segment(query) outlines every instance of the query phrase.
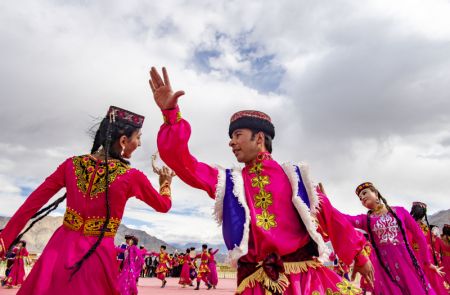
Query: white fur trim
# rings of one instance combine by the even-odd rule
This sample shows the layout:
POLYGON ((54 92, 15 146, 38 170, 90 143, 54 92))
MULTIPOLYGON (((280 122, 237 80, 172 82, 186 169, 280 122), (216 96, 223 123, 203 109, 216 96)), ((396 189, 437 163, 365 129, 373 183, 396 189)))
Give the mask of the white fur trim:
POLYGON ((227 259, 233 267, 236 267, 238 259, 248 253, 248 246, 250 227, 250 211, 246 201, 243 181, 242 170, 241 168, 234 168, 232 171, 232 177, 234 186, 233 190, 233 194, 237 197, 240 204, 244 209, 245 213, 245 219, 243 235, 240 245, 235 245, 234 250, 229 250, 227 259))
POLYGON ((220 167, 217 167, 218 173, 218 178, 215 193, 215 204, 213 210, 213 214, 215 218, 215 219, 219 226, 222 225, 223 219, 223 202, 225 193, 226 179, 226 170, 220 167))
POLYGON ((318 258, 323 262, 329 260, 329 250, 326 246, 324 241, 322 237, 317 230, 317 226, 314 222, 315 217, 314 215, 315 209, 319 204, 316 193, 310 194, 310 192, 315 192, 311 182, 307 171, 308 167, 304 164, 299 164, 302 180, 305 184, 308 195, 309 200, 311 204, 311 208, 314 208, 313 212, 309 209, 307 205, 303 202, 297 194, 299 189, 298 184, 299 179, 294 166, 292 163, 283 163, 282 167, 288 177, 291 184, 292 190, 292 201, 298 212, 310 236, 316 243, 318 247, 319 256, 318 258))

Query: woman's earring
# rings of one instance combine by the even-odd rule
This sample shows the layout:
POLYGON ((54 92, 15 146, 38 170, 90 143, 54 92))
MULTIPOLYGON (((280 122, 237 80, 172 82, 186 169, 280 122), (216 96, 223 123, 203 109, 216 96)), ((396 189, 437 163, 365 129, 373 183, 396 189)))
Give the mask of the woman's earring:
POLYGON ((123 157, 125 148, 122 146, 120 147, 122 147, 120 155, 122 156, 120 157, 123 157))

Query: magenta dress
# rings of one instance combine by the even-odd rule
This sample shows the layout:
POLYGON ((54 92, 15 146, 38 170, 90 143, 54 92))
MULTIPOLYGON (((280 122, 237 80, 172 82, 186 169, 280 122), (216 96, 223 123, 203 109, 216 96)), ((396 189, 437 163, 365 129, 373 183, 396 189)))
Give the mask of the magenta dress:
POLYGON ((24 258, 28 257, 28 252, 26 248, 21 248, 19 251, 19 248, 15 248, 14 247, 13 252, 15 255, 13 264, 11 268, 11 270, 7 278, 6 279, 6 285, 9 286, 19 286, 24 282, 25 274, 25 269, 24 258))
POLYGON ((442 262, 443 270, 445 273, 445 279, 447 286, 449 286, 450 288, 450 244, 445 243, 447 242, 442 241, 441 248, 441 258, 442 262))
POLYGON ((108 162, 110 184, 109 189, 109 194, 111 218, 105 236, 93 255, 86 260, 80 270, 69 280, 71 272, 68 268, 81 259, 96 241, 105 220, 105 202, 104 183, 105 163, 89 155, 72 157, 63 162, 28 198, 14 215, 0 234, 0 245, 9 246, 23 228, 30 218, 60 190, 65 187, 67 192, 67 206, 63 223, 52 236, 32 270, 17 294, 60 294, 64 289, 64 295, 105 294, 119 294, 117 282, 118 275, 114 237, 120 224, 126 203, 129 198, 134 196, 143 201, 159 212, 167 212, 171 206, 171 199, 161 195, 153 188, 148 179, 143 173, 124 164, 116 159, 108 162))
POLYGON ((208 280, 213 286, 217 286, 218 282, 218 276, 215 258, 214 256, 219 250, 220 249, 216 249, 216 250, 211 252, 210 255, 208 266, 210 270, 210 272, 208 276, 208 280))
MULTIPOLYGON (((378 248, 383 262, 387 267, 398 284, 393 283, 382 267, 373 248, 370 257, 375 269, 374 294, 407 294, 411 295, 430 294, 428 295, 436 294, 425 277, 427 291, 425 290, 421 280, 411 260, 399 227, 394 217, 391 213, 387 213, 380 216, 371 214, 371 229, 374 238, 374 242, 378 248)), ((427 245, 424 237, 415 221, 403 207, 392 207, 392 208, 401 221, 406 232, 410 232, 417 237, 417 242, 423 247, 419 254, 420 258, 418 260, 421 264, 421 268, 427 267, 431 261, 426 249, 427 245)), ((367 214, 360 214, 362 215, 352 216, 347 215, 348 220, 357 228, 368 231, 367 218, 367 214)))
POLYGON ((190 285, 192 282, 190 275, 191 268, 193 267, 192 262, 192 260, 189 254, 185 254, 187 255, 184 255, 182 268, 180 276, 179 283, 181 285, 190 285))
MULTIPOLYGON (((360 290, 356 289, 348 282, 323 265, 310 255, 309 247, 312 243, 311 238, 292 201, 293 191, 290 180, 280 164, 271 158, 269 154, 263 154, 254 167, 246 165, 238 176, 242 178, 245 202, 249 209, 249 218, 248 251, 239 259, 237 293, 247 295, 251 294, 258 295, 267 294, 265 289, 259 281, 253 280, 257 274, 254 270, 255 266, 266 258, 268 253, 275 253, 282 257, 287 257, 292 260, 285 260, 287 285, 284 294, 325 294, 332 292, 341 292, 345 294, 360 294, 360 290), (267 198, 259 198, 261 191, 261 186, 271 195, 267 198), (256 168, 262 173, 260 178, 255 177, 256 168), (263 217, 270 210, 270 217, 263 217), (269 209, 263 212, 262 207, 269 209)), ((187 121, 181 118, 178 107, 177 109, 163 111, 165 122, 161 127, 158 136, 158 147, 162 160, 176 172, 177 176, 191 186, 206 191, 212 199, 216 199, 218 184, 219 168, 198 161, 189 153, 188 142, 192 128, 187 121)), ((318 204, 317 213, 314 217, 318 224, 324 237, 332 242, 336 251, 343 261, 350 264, 356 259, 358 263, 367 261, 367 257, 361 255, 365 242, 364 237, 355 231, 352 226, 340 212, 333 208, 324 194, 319 194, 320 203, 318 204)))
POLYGON ((142 251, 135 245, 130 245, 125 252, 124 264, 118 280, 119 282, 119 289, 121 295, 134 295, 138 294, 137 283, 138 278, 139 278, 143 263, 142 255, 142 251))

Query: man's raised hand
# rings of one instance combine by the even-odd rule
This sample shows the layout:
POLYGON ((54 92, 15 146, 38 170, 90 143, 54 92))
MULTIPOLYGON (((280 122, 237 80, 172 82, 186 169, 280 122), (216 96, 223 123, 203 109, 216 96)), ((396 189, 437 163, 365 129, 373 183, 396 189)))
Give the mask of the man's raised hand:
POLYGON ((152 67, 150 71, 150 78, 149 82, 151 90, 152 90, 155 101, 161 110, 172 109, 177 107, 178 98, 186 93, 183 91, 178 91, 174 94, 171 87, 169 77, 167 71, 165 67, 162 68, 163 80, 155 67, 152 67))

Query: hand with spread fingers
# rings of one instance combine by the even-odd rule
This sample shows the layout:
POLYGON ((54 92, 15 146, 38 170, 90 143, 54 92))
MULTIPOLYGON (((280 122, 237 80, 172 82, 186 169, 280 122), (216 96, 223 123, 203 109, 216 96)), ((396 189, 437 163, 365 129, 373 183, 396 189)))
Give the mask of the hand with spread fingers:
POLYGON ((162 68, 163 80, 161 77, 156 68, 152 67, 150 71, 150 78, 149 82, 151 90, 152 90, 155 101, 161 110, 173 109, 177 107, 178 98, 186 93, 183 91, 178 91, 174 93, 172 89, 167 71, 165 67, 162 68))

